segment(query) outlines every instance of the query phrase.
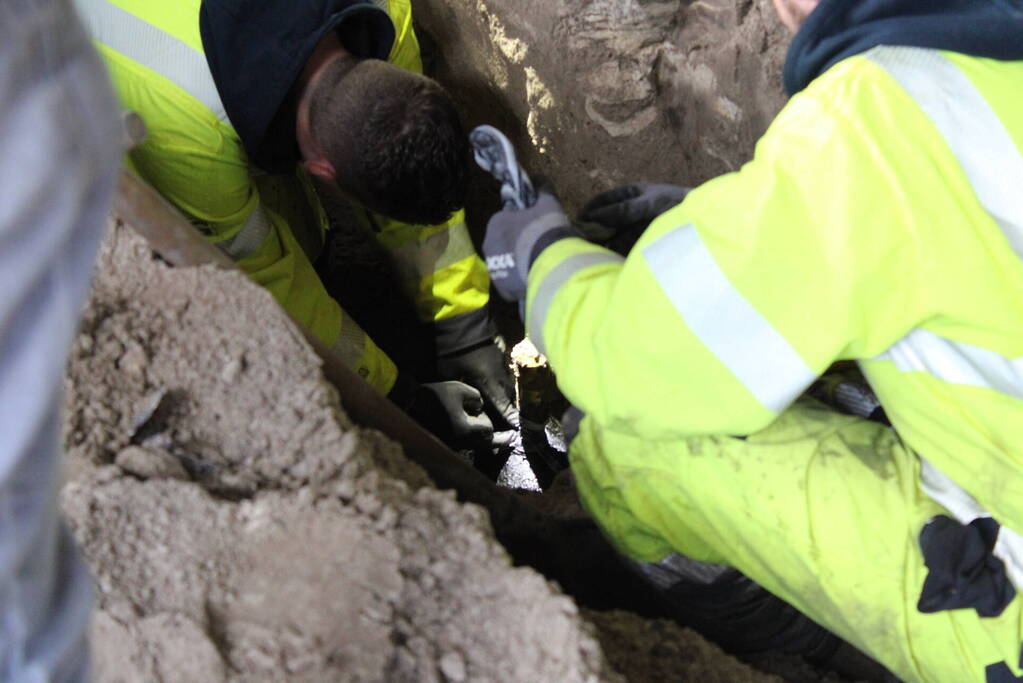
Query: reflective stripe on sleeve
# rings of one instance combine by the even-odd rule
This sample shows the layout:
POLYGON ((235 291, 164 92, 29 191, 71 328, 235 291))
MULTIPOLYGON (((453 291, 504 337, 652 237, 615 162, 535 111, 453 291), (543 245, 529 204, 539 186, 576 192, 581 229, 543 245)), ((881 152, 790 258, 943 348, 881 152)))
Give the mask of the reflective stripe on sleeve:
POLYGON ((643 254, 652 272, 671 303, 693 333, 751 393, 760 403, 773 412, 781 412, 818 376, 779 332, 746 299, 732 284, 716 262, 693 224, 687 224, 664 235, 644 248, 643 254))
POLYGON ((421 279, 476 254, 476 252, 464 223, 459 223, 423 238, 400 246, 390 250, 396 269, 403 280, 416 283, 421 279))
POLYGON ((542 281, 534 296, 528 313, 527 330, 529 338, 540 352, 547 355, 543 331, 543 327, 554 298, 561 287, 579 271, 595 265, 607 263, 623 263, 625 258, 616 254, 604 252, 585 252, 568 257, 554 268, 542 281))
POLYGON ((190 94, 211 111, 220 121, 229 122, 204 55, 184 42, 105 0, 74 0, 74 5, 92 39, 163 76, 190 94))
POLYGON ((900 340, 885 352, 872 360, 893 362, 898 369, 904 372, 925 372, 944 382, 992 389, 1023 401, 1023 358, 1010 359, 984 348, 948 340, 927 330, 916 329, 900 340))
POLYGON ((940 52, 918 48, 898 47, 879 47, 865 55, 892 76, 931 120, 961 165, 983 207, 997 222, 1016 253, 1023 258, 1023 202, 1019 199, 1023 182, 1023 159, 1012 138, 996 114, 968 77, 940 52))
MULTIPOLYGON (((955 519, 964 525, 980 518, 991 518, 990 514, 969 494, 927 460, 920 456, 921 472, 921 487, 928 496, 950 512, 955 519)), ((1018 590, 1023 590, 1023 536, 1001 524, 992 553, 1004 562, 1009 579, 1018 590)))
MULTIPOLYGON (((998 224, 1015 253, 1023 259, 1023 202, 1019 199, 1023 184, 1023 156, 995 112, 966 75, 940 52, 918 48, 882 47, 869 51, 866 56, 892 76, 930 119, 960 164, 982 206, 998 224)), ((927 330, 915 329, 873 360, 890 361, 902 372, 923 372, 946 383, 986 388, 1023 401, 1023 358, 1011 359, 985 348, 949 340, 927 330)), ((921 456, 921 487, 927 495, 954 515, 960 523, 968 524, 976 518, 992 517, 979 502, 921 456)), ((1004 562, 1010 580, 1018 590, 1023 590, 1023 536, 1002 524, 992 553, 1004 562)))
POLYGON ((257 205, 243 226, 233 237, 216 244, 219 249, 233 260, 237 262, 255 253, 267 238, 271 230, 271 224, 262 207, 257 205))
POLYGON ((359 362, 365 352, 367 336, 360 326, 342 309, 342 316, 339 336, 331 349, 339 358, 344 365, 356 371, 364 380, 368 376, 368 371, 364 366, 360 366, 359 362))
MULTIPOLYGON (((1023 204, 1019 194, 1023 186, 1023 157, 999 118, 971 81, 945 56, 935 50, 901 47, 879 47, 865 55, 892 76, 931 120, 959 162, 981 204, 998 224, 1015 252, 1023 258, 1023 204)), ((1023 399, 1023 359, 1011 359, 977 346, 948 340, 928 331, 916 329, 873 360, 890 360, 901 370, 925 372, 945 382, 988 388, 1018 399, 1023 399)))

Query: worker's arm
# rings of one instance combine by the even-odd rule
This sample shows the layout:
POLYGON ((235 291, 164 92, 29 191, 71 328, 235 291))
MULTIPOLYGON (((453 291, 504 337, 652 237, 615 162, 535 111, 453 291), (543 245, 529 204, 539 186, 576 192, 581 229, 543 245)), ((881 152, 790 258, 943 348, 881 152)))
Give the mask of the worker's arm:
MULTIPOLYGON (((149 134, 146 143, 132 151, 129 158, 132 169, 168 199, 259 284, 266 288, 295 319, 342 356, 346 363, 384 394, 394 385, 396 368, 327 293, 295 236, 294 216, 283 214, 264 202, 238 137, 227 118, 178 85, 143 64, 154 61, 145 54, 126 54, 106 45, 103 40, 120 45, 104 32, 109 26, 93 16, 91 25, 123 106, 139 113, 145 120, 149 134)), ((202 60, 202 56, 182 49, 182 56, 202 60)), ((208 73, 197 68, 196 72, 208 79, 208 73)))
POLYGON ((697 434, 749 434, 770 423, 835 359, 872 357, 903 336, 918 320, 915 243, 900 222, 905 181, 888 176, 882 151, 832 104, 805 94, 793 100, 758 145, 756 158, 739 172, 720 177, 693 191, 682 204, 658 217, 625 259, 579 238, 560 239, 541 251, 531 265, 526 319, 528 335, 549 357, 565 396, 606 427, 647 436, 697 434))

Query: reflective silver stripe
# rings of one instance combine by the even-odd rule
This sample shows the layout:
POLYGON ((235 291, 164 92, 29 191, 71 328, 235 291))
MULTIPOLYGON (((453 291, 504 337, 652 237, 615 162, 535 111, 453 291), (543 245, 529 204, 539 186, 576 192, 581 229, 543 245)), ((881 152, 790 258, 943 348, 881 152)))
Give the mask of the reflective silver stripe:
POLYGON ((544 278, 533 299, 529 312, 527 330, 529 338, 540 352, 547 355, 543 333, 543 327, 554 298, 561 287, 578 272, 591 266, 608 263, 624 263, 624 258, 616 254, 604 252, 588 252, 574 255, 567 258, 559 264, 544 278))
MULTIPOLYGON (((881 47, 868 52, 866 56, 887 71, 914 100, 935 126, 959 162, 981 204, 997 223, 1016 254, 1023 258, 1023 157, 1000 119, 970 80, 950 61, 937 51, 914 48, 881 47)), ((924 372, 946 383, 987 388, 1017 399, 1023 399, 1023 358, 1010 359, 988 349, 945 339, 930 331, 916 329, 873 360, 889 360, 900 370, 924 372)), ((921 485, 924 492, 965 525, 978 518, 992 517, 979 502, 921 456, 921 485)), ((992 553, 1004 562, 1009 578, 1017 590, 1023 590, 1023 536, 1002 524, 992 553)))
POLYGON ((342 310, 342 317, 339 337, 331 349, 347 367, 358 370, 357 365, 365 350, 367 338, 365 333, 357 323, 342 310))
POLYGON ((765 407, 774 412, 782 412, 818 376, 779 332, 746 299, 732 284, 716 262, 693 225, 688 224, 666 234, 644 248, 643 253, 652 272, 663 290, 688 327, 700 340, 765 407))
POLYGON ((897 47, 882 47, 869 51, 866 56, 887 71, 914 100, 938 129, 969 179, 980 202, 997 222, 1016 253, 1023 258, 1023 158, 1002 122, 967 76, 939 52, 917 48, 897 47))
POLYGON ((239 261, 255 253, 265 241, 271 230, 271 224, 263 210, 262 206, 257 206, 252 212, 243 227, 233 238, 216 244, 224 253, 235 261, 239 261))
MULTIPOLYGON (((949 511, 956 520, 963 524, 968 524, 978 518, 990 518, 991 514, 970 495, 928 461, 921 457, 921 485, 924 492, 933 500, 949 511)), ((1004 562, 1010 580, 1018 590, 1023 590, 1023 536, 1002 524, 992 553, 1004 562)))
POLYGON ((75 7, 93 40, 105 45, 138 63, 162 75, 186 91, 214 113, 219 120, 229 122, 204 55, 184 42, 105 0, 74 0, 75 7))
POLYGON ((402 245, 390 251, 396 269, 403 280, 418 284, 421 279, 462 260, 472 256, 476 253, 465 224, 460 223, 414 242, 402 245))
MULTIPOLYGON (((1015 252, 1023 258, 1023 157, 999 118, 970 80, 951 62, 939 52, 917 48, 883 47, 869 51, 866 56, 888 72, 912 98, 933 123, 961 165, 982 205, 998 224, 1015 252)), ((914 330, 874 360, 891 360, 900 370, 926 372, 946 382, 988 388, 1023 400, 1023 359, 1012 359, 980 347, 948 340, 925 330, 914 330)))
POLYGON ((952 342, 928 330, 916 329, 873 360, 887 360, 893 362, 899 370, 906 372, 916 371, 925 372, 947 383, 989 388, 1009 396, 1023 400, 1023 358, 1009 359, 987 349, 959 342, 952 342))

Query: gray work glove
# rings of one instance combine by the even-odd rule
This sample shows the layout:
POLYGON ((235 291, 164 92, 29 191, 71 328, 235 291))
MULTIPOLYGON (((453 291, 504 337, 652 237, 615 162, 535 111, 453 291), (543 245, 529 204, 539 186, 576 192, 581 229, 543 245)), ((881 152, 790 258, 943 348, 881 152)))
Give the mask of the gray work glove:
POLYGON ((680 203, 691 189, 669 184, 633 184, 618 187, 595 196, 584 205, 578 215, 578 229, 586 239, 604 245, 621 254, 627 253, 653 219, 680 203))
POLYGON ((518 429, 519 417, 515 402, 515 384, 503 352, 492 340, 437 359, 437 370, 442 377, 461 381, 477 389, 482 396, 485 409, 497 430, 505 430, 513 428, 518 429))
POLYGON ((525 209, 506 208, 492 216, 488 223, 482 249, 492 282, 501 297, 507 301, 522 301, 525 297, 528 271, 532 262, 544 248, 559 239, 579 235, 573 229, 557 198, 548 192, 541 190, 535 204, 525 209))
POLYGON ((484 411, 484 401, 479 391, 465 383, 454 381, 420 384, 412 403, 406 412, 421 425, 454 450, 489 450, 492 441, 494 429, 491 421, 484 411))

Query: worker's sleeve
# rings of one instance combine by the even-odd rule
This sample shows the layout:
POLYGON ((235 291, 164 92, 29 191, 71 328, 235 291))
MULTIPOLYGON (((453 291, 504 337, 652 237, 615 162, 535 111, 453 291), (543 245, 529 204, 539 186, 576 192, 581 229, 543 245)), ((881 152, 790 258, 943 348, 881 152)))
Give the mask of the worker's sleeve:
POLYGON ((452 353, 492 339, 494 335, 489 316, 489 275, 471 240, 462 210, 458 210, 446 223, 432 226, 406 224, 379 216, 372 216, 372 221, 378 241, 389 254, 400 279, 402 289, 414 304, 421 321, 431 324, 434 330, 439 354, 452 353))
POLYGON ((59 516, 57 497, 60 481, 60 411, 64 368, 88 285, 119 168, 120 138, 113 95, 101 65, 67 0, 31 0, 0 4, 0 185, 4 189, 0 220, 0 622, 0 681, 76 681, 88 679, 87 631, 91 608, 91 578, 59 516))
MULTIPOLYGON (((400 279, 402 290, 415 307, 420 320, 431 325, 434 330, 438 353, 449 354, 492 339, 495 333, 489 315, 489 276, 471 241, 463 210, 458 210, 444 223, 431 226, 407 224, 378 215, 366 217, 380 244, 389 254, 400 279)), ((390 63, 416 73, 424 72, 419 44, 414 30, 410 3, 406 0, 392 0, 388 4, 388 11, 395 26, 395 41, 389 56, 390 63)))
POLYGON ((880 163, 886 153, 899 154, 901 150, 884 150, 825 100, 805 95, 794 98, 759 143, 754 161, 693 191, 683 203, 657 218, 625 259, 581 239, 563 239, 546 248, 533 263, 529 279, 527 330, 530 337, 549 358, 565 396, 606 427, 649 437, 707 434, 749 435, 772 422, 819 374, 837 359, 873 357, 904 335, 915 323, 919 306, 914 300, 917 256, 913 236, 900 229, 899 214, 909 204, 903 188, 913 185, 880 163))
POLYGON ((123 106, 139 113, 148 125, 147 142, 131 152, 129 160, 133 169, 179 209, 256 282, 268 290, 283 308, 296 320, 342 357, 343 361, 384 394, 392 388, 397 372, 393 363, 327 293, 295 233, 300 227, 311 233, 320 227, 310 211, 312 226, 291 225, 295 212, 285 211, 285 201, 262 202, 261 189, 270 193, 278 186, 269 179, 254 178, 239 139, 229 124, 161 75, 107 47, 101 46, 123 106))

